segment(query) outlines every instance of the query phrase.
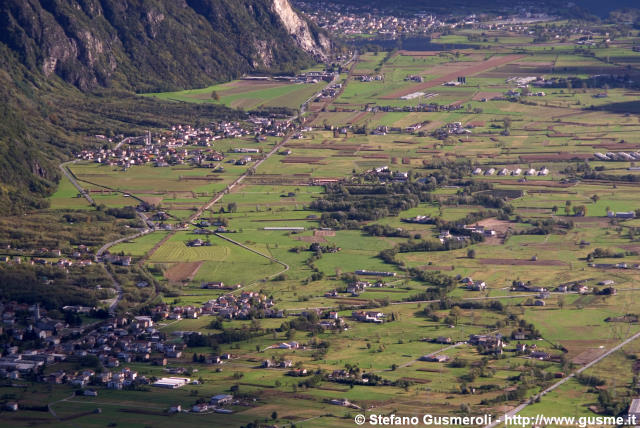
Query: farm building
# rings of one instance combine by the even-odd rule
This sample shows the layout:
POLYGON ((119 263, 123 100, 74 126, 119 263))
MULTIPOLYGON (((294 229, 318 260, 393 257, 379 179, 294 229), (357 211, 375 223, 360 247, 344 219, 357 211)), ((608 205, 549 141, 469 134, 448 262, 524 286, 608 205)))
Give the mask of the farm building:
POLYGON ((356 269, 355 274, 359 275, 368 276, 378 276, 389 277, 393 277, 397 276, 395 272, 387 272, 375 271, 361 270, 357 270, 356 269))
POLYGON ((421 361, 434 362, 438 362, 440 363, 448 361, 449 358, 445 355, 425 355, 421 357, 420 358, 421 361))
POLYGON ((640 398, 634 398, 631 403, 628 412, 628 416, 631 418, 635 418, 635 420, 640 420, 640 398))
POLYGON ((184 386, 192 380, 188 378, 174 377, 170 377, 168 378, 162 378, 155 382, 153 386, 170 389, 176 389, 184 386))
POLYGON ((210 401, 210 404, 215 405, 223 405, 231 403, 233 400, 233 396, 228 394, 220 394, 212 397, 210 401))
POLYGON ((615 212, 609 211, 607 214, 608 217, 613 218, 632 219, 636 217, 636 215, 634 211, 626 212, 615 212))

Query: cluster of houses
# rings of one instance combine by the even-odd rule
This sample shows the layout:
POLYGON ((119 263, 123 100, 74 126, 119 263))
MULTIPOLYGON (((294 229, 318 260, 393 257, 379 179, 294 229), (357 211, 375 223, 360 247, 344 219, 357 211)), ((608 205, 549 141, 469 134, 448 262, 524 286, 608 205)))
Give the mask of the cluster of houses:
POLYGON ((367 175, 377 177, 380 183, 384 183, 388 181, 400 182, 404 182, 408 180, 409 176, 409 172, 405 171, 400 171, 392 172, 390 168, 386 166, 380 166, 366 172, 367 175))
POLYGON ((474 334, 470 335, 469 339, 467 343, 471 345, 476 346, 483 348, 486 353, 491 353, 502 354, 502 351, 505 345, 501 335, 499 333, 495 334, 484 334, 478 335, 474 334))
MULTIPOLYGON (((545 21, 552 19, 549 15, 538 10, 527 9, 515 10, 513 14, 496 17, 483 17, 473 13, 465 13, 461 11, 443 16, 437 16, 430 13, 418 12, 409 15, 403 14, 395 14, 391 8, 372 8, 370 4, 355 6, 319 1, 298 0, 295 4, 316 23, 321 27, 334 34, 354 35, 363 34, 372 35, 386 39, 395 39, 403 35, 412 35, 429 33, 462 27, 486 30, 507 31, 520 34, 535 35, 536 31, 530 28, 528 24, 545 21)), ((571 27, 571 31, 559 28, 548 37, 558 37, 587 32, 576 27, 571 27)))
MULTIPOLYGON (((167 343, 163 334, 154 328, 152 318, 141 316, 130 319, 126 317, 110 319, 100 324, 99 327, 78 337, 77 333, 80 329, 70 329, 66 323, 48 318, 42 315, 39 306, 23 308, 24 305, 10 304, 2 307, 3 331, 18 340, 39 339, 37 348, 19 352, 17 346, 9 346, 3 350, 3 355, 0 359, 0 373, 6 377, 15 379, 40 373, 41 368, 59 361, 78 361, 84 357, 93 356, 106 368, 117 368, 122 364, 135 361, 148 362, 160 358, 166 363, 166 358, 180 358, 184 344, 167 343), (30 312, 31 316, 19 322, 14 318, 17 310, 30 312), (26 327, 18 325, 26 321, 26 327)), ((71 372, 57 371, 41 378, 42 381, 58 384, 67 383, 80 387, 84 387, 90 384, 104 384, 107 388, 122 389, 136 383, 149 383, 135 372, 126 368, 114 373, 107 371, 98 374, 92 370, 86 370, 71 372)))
POLYGON ((118 371, 105 371, 97 373, 93 370, 89 369, 78 371, 72 371, 58 370, 43 377, 42 381, 52 384, 69 384, 75 387, 83 389, 83 395, 88 396, 97 396, 98 392, 94 389, 89 388, 85 389, 86 387, 100 385, 109 389, 120 390, 134 386, 150 384, 150 380, 143 376, 139 376, 138 372, 134 371, 129 368, 123 368, 118 371))
POLYGON ((32 265, 51 265, 66 269, 72 266, 81 266, 79 267, 89 266, 93 264, 94 255, 90 248, 84 245, 79 245, 74 249, 64 252, 59 249, 52 249, 42 248, 34 249, 29 251, 25 250, 11 249, 8 245, 7 250, 11 250, 14 255, 6 255, 0 256, 0 262, 11 264, 21 264, 26 263, 32 265), (20 253, 20 255, 15 255, 15 253, 20 253))
POLYGON ((363 82, 383 81, 383 76, 378 74, 379 75, 368 75, 364 74, 362 75, 355 75, 353 79, 363 82))
MULTIPOLYGON (((550 296, 550 293, 546 287, 534 285, 530 282, 517 281, 513 281, 511 291, 521 292, 538 293, 535 297, 539 300, 532 301, 532 305, 539 306, 545 306, 544 300, 550 296)), ((570 283, 561 284, 554 288, 554 291, 558 293, 572 293, 587 294, 593 291, 582 281, 568 282, 570 283)), ((609 279, 599 281, 598 285, 607 287, 605 293, 607 294, 614 295, 618 292, 612 286, 615 282, 609 279)), ((615 265, 601 265, 591 264, 592 267, 609 267, 628 268, 615 265)), ((626 265, 624 262, 619 265, 626 265)))
MULTIPOLYGON (((216 309, 223 311, 230 305, 221 299, 210 307, 160 305, 152 309, 150 316, 118 317, 105 320, 87 332, 77 328, 71 328, 64 322, 49 318, 46 311, 35 305, 9 303, 0 305, 2 320, 0 332, 15 341, 33 344, 34 349, 22 349, 8 341, 2 350, 0 361, 0 376, 12 380, 27 378, 53 384, 68 384, 82 389, 85 396, 97 396, 98 392, 91 386, 101 386, 108 389, 119 390, 149 385, 161 388, 176 389, 191 383, 197 382, 185 377, 164 377, 157 380, 145 378, 124 365, 134 362, 148 363, 166 367, 168 359, 181 359, 187 345, 181 341, 170 340, 156 328, 154 320, 161 319, 197 318, 200 314, 207 313, 216 314, 216 309), (94 360, 89 368, 72 370, 66 368, 42 374, 46 366, 63 361, 77 362, 94 360)), ((256 299, 267 300, 256 293, 238 299, 235 303, 243 305, 239 311, 248 309, 248 304, 255 304, 256 299)), ((209 356, 203 361, 209 364, 221 364, 222 360, 233 358, 229 353, 218 356, 209 356)), ((186 371, 179 367, 165 369, 170 375, 182 375, 186 371)), ((181 339, 200 332, 181 332, 175 332, 171 335, 181 339)), ((279 345, 283 349, 297 349, 300 345, 294 342, 279 345)), ((231 398, 224 398, 213 404, 223 405, 231 402, 231 398)), ((84 308, 68 306, 65 310, 84 310, 84 308)), ((264 301, 264 306, 268 306, 269 302, 264 301)))
MULTIPOLYGON (((168 319, 176 320, 183 319, 196 319, 203 315, 220 316, 227 319, 248 319, 254 316, 258 316, 268 318, 283 318, 285 315, 284 311, 276 309, 274 300, 256 292, 245 291, 237 295, 231 294, 227 294, 220 296, 205 303, 201 306, 190 305, 184 306, 170 306, 166 304, 158 305, 151 309, 151 314, 152 318, 157 320, 168 319)), ((224 283, 220 282, 202 283, 202 288, 225 289, 224 283)), ((233 288, 239 288, 238 285, 233 288)))
POLYGON ((457 135, 470 134, 473 132, 469 129, 464 127, 461 122, 454 122, 444 125, 444 126, 433 131, 432 135, 436 138, 441 139, 445 139, 451 135, 457 135))
MULTIPOLYGON (((225 158, 223 154, 210 148, 216 140, 253 136, 259 141, 264 141, 267 136, 282 137, 296 126, 290 119, 278 119, 274 117, 250 117, 247 121, 237 122, 219 121, 207 127, 195 128, 189 125, 177 125, 162 133, 138 138, 127 138, 113 148, 102 148, 94 150, 84 150, 77 154, 77 158, 102 164, 121 167, 125 170, 132 166, 152 164, 157 167, 164 167, 175 165, 189 164, 202 167, 209 167, 225 158)), ((258 153, 259 149, 247 149, 246 154, 250 151, 258 153)))
POLYGON ((466 240, 467 238, 466 236, 454 235, 450 234, 450 230, 443 230, 439 232, 438 237, 439 241, 443 244, 448 241, 456 241, 461 242, 466 240))
POLYGON ((527 176, 549 176, 550 170, 544 166, 538 170, 534 168, 530 168, 523 171, 521 168, 517 168, 513 169, 505 168, 498 169, 491 167, 487 169, 483 169, 479 167, 475 168, 472 172, 473 175, 480 175, 489 176, 493 175, 504 176, 518 176, 522 175, 527 176))
MULTIPOLYGON (((492 237, 497 236, 496 230, 492 229, 479 225, 464 225, 463 229, 470 234, 477 234, 482 235, 486 237, 492 237)), ((468 235, 455 235, 451 234, 450 230, 443 230, 439 232, 438 237, 439 241, 443 244, 448 241, 464 241, 468 239, 468 235)))
MULTIPOLYGON (((220 394, 212 397, 208 403, 197 403, 192 406, 190 412, 195 413, 205 413, 210 412, 228 414, 233 412, 233 410, 223 407, 234 404, 239 402, 233 396, 229 394, 220 394)), ((169 413, 173 413, 184 412, 181 406, 177 405, 178 406, 173 406, 169 409, 169 413)))
POLYGON ((441 21, 431 14, 419 13, 412 16, 397 16, 390 13, 368 8, 366 12, 362 12, 352 7, 324 2, 299 1, 295 4, 316 23, 321 27, 333 34, 351 35, 356 34, 370 34, 388 38, 393 38, 405 33, 410 34, 426 33, 441 27, 454 25, 441 21))
POLYGON ((407 75, 404 80, 407 81, 412 81, 418 83, 422 83, 424 80, 423 76, 419 75, 407 75))
MULTIPOLYGON (((374 284, 366 281, 356 281, 355 283, 349 284, 346 288, 346 292, 351 294, 351 296, 356 297, 363 293, 367 288, 376 287, 378 288, 383 287, 387 284, 382 283, 384 282, 379 281, 374 284)), ((335 297, 333 296, 326 296, 329 297, 335 297)))
POLYGON ((604 269, 640 269, 640 264, 629 264, 625 262, 620 262, 618 263, 590 263, 588 266, 590 267, 604 269))
POLYGON ((385 314, 381 312, 375 311, 352 311, 352 318, 357 321, 363 322, 374 323, 383 323, 385 318, 385 314))
POLYGON ((124 266, 130 266, 132 262, 131 256, 123 255, 112 254, 107 252, 101 256, 101 260, 108 263, 124 266))
POLYGON ((317 102, 327 101, 332 99, 336 97, 342 88, 342 83, 335 83, 328 86, 321 91, 318 97, 316 97, 314 101, 317 102))
POLYGON ((276 309, 274 300, 263 295, 257 292, 244 291, 238 295, 228 294, 220 296, 216 299, 206 302, 202 307, 202 313, 210 315, 220 316, 227 319, 248 319, 255 315, 259 315, 266 318, 283 318, 285 315, 284 311, 276 309))
POLYGON ((602 161, 630 161, 632 162, 640 160, 640 152, 627 152, 622 151, 618 152, 607 152, 606 154, 600 153, 594 153, 594 157, 602 161))
MULTIPOLYGON (((321 71, 313 71, 305 72, 292 76, 283 75, 281 76, 275 76, 271 79, 278 81, 286 81, 299 84, 301 83, 306 84, 314 84, 323 81, 330 82, 334 80, 338 73, 325 70, 321 71)), ((244 79, 251 80, 269 80, 270 78, 266 76, 260 77, 251 76, 244 79)))
POLYGON ((517 87, 522 89, 528 87, 529 84, 536 81, 541 81, 543 77, 529 76, 515 76, 506 79, 506 83, 513 83, 517 85, 517 87))
MULTIPOLYGON (((365 107, 364 111, 373 112, 430 112, 453 111, 460 110, 464 108, 461 104, 442 105, 434 103, 421 103, 414 106, 386 106, 370 105, 365 107)), ((436 94, 426 94, 421 92, 415 94, 414 98, 422 97, 428 98, 438 95, 436 94)), ((407 99, 412 99, 407 94, 407 99)))
POLYGON ((528 282, 526 283, 522 281, 514 281, 511 288, 511 291, 521 292, 542 293, 546 293, 548 292, 547 288, 540 286, 535 285, 528 282))
POLYGON ((497 232, 493 229, 487 228, 484 226, 479 225, 475 224, 477 225, 465 225, 464 224, 463 229, 468 231, 471 233, 481 234, 488 237, 492 237, 497 235, 497 232))
POLYGON ((401 133, 409 134, 413 134, 421 130, 426 124, 426 122, 419 122, 421 123, 416 123, 403 128, 401 127, 393 127, 385 125, 381 125, 375 128, 371 133, 373 135, 383 136, 390 133, 394 133, 403 134, 401 133))
POLYGON ((165 319, 175 320, 186 319, 198 319, 204 312, 203 308, 195 305, 175 306, 170 306, 165 304, 154 306, 151 312, 154 319, 160 320, 165 319))
POLYGON ((484 291, 486 288, 486 283, 483 281, 475 281, 470 277, 465 277, 460 280, 460 281, 466 289, 474 291, 484 291))
MULTIPOLYGON (((274 361, 267 359, 262 362, 260 368, 289 368, 293 367, 293 362, 290 360, 274 361)), ((286 345, 286 347, 282 347, 278 346, 275 348, 282 349, 299 349, 297 348, 291 348, 291 344, 285 343, 280 345, 286 345)), ((297 346, 300 346, 296 342, 292 342, 297 346)))

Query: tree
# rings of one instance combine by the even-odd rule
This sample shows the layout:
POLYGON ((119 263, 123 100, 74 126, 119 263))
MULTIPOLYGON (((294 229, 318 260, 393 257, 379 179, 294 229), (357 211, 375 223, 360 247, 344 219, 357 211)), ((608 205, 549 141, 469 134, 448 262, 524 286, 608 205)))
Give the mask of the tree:
POLYGON ((271 418, 274 420, 277 420, 278 419, 278 415, 276 411, 275 411, 271 414, 271 418))
POLYGON ((457 325, 459 319, 462 314, 461 309, 457 306, 453 306, 455 307, 451 308, 450 313, 449 315, 454 318, 454 324, 457 325))
POLYGON ((473 259, 476 257, 476 253, 475 249, 471 249, 467 251, 467 257, 473 259))
POLYGON ((586 216, 586 206, 584 205, 580 205, 578 206, 574 206, 572 209, 574 216, 586 216))
POLYGON ((212 91, 211 94, 211 98, 216 101, 218 101, 220 100, 219 93, 218 95, 217 91, 212 91))
POLYGON ((559 296, 557 301, 558 305, 558 307, 562 310, 564 308, 565 304, 565 300, 564 296, 559 296))
POLYGON ((233 213, 237 212, 237 203, 233 202, 230 202, 227 206, 227 211, 233 213))
POLYGON ((594 202, 592 203, 597 203, 600 198, 597 194, 595 194, 590 197, 590 199, 594 202))
POLYGON ((551 210, 553 214, 556 214, 558 211, 558 206, 556 205, 554 205, 551 210))

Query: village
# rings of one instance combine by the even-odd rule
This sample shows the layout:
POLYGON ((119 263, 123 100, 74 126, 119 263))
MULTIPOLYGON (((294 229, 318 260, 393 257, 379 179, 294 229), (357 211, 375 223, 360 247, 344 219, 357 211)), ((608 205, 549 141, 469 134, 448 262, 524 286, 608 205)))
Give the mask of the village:
MULTIPOLYGON (((164 133, 134 138, 126 137, 112 149, 82 150, 77 156, 78 160, 91 161, 101 164, 120 167, 125 171, 132 166, 151 164, 156 167, 167 167, 175 165, 190 164, 195 167, 203 167, 212 168, 225 159, 225 154, 215 150, 215 142, 224 139, 232 139, 244 137, 252 137, 257 142, 265 141, 267 137, 281 137, 296 128, 291 119, 284 119, 257 117, 251 117, 245 122, 230 122, 222 121, 215 123, 208 127, 196 128, 189 125, 176 125, 164 133)), ((231 153, 254 154, 259 154, 261 149, 237 147, 232 149, 231 153)), ((243 165, 251 161, 251 156, 246 156, 239 160, 243 165)))

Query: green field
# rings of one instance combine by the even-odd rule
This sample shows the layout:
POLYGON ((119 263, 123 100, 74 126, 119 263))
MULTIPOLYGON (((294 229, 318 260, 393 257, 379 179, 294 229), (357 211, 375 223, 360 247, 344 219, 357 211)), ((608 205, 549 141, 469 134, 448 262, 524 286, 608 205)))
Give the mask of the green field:
MULTIPOLYGON (((324 103, 312 103, 295 138, 270 137, 260 143, 253 137, 216 140, 211 148, 225 154, 224 173, 185 164, 168 167, 136 166, 126 169, 80 161, 69 167, 103 209, 152 203, 148 216, 167 214, 154 232, 110 248, 111 253, 132 255, 137 263, 133 268, 111 267, 126 288, 122 310, 145 313, 157 304, 198 306, 224 295, 256 291, 286 313, 279 319, 256 312, 245 319, 204 315, 197 319, 159 321, 157 327, 175 343, 183 343, 174 332, 194 331, 224 339, 204 346, 188 346, 180 359, 170 359, 169 367, 182 367, 204 383, 173 390, 110 391, 100 386, 98 398, 73 397, 69 387, 32 384, 22 388, 1 387, 3 395, 29 405, 55 399, 54 410, 75 426, 242 426, 256 421, 290 427, 352 426, 357 409, 329 404, 332 399, 347 398, 369 414, 498 415, 523 403, 638 332, 640 261, 640 219, 607 218, 607 212, 640 211, 637 161, 601 161, 593 153, 640 152, 637 84, 615 80, 597 82, 594 74, 626 75, 640 82, 639 55, 629 49, 638 37, 615 39, 608 47, 578 48, 577 37, 539 42, 523 30, 485 30, 461 28, 433 40, 443 46, 461 44, 469 47, 427 56, 418 52, 362 52, 349 76, 342 70, 345 86, 341 95, 324 103), (215 394, 231 392, 247 401, 232 407, 234 414, 165 414, 167 407, 180 403, 186 408, 215 394), (503 99, 508 90, 519 90, 513 78, 539 76, 553 83, 530 85, 530 90, 545 95, 503 99), (233 165, 243 155, 230 152, 237 147, 260 148, 262 157, 279 143, 278 151, 259 164, 233 165), (264 359, 289 360, 316 376, 293 377, 283 368, 259 368, 264 359), (473 334, 498 334, 506 340, 504 346, 492 350, 466 343, 473 334), (226 351, 234 357, 220 366, 193 362, 193 354, 221 354, 226 351), (361 322, 351 314, 354 310, 381 311, 385 323, 361 322), (196 234, 197 221, 223 222, 230 231, 218 236, 211 225, 196 234), (200 283, 215 281, 243 287, 232 290, 204 290, 200 283), (135 277, 147 272, 158 284, 137 291, 135 277), (474 292, 458 281, 466 276, 486 283, 486 289, 474 292), (421 87, 430 97, 402 100, 398 94, 421 87), (450 358, 446 363, 419 361, 422 355, 440 352, 450 358), (332 372, 358 366, 356 377, 336 380, 332 372), (442 77, 467 76, 464 86, 442 86, 442 77), (395 272, 394 277, 354 276, 357 270, 395 272), (516 349, 518 344, 549 354, 540 360, 516 349), (359 281, 384 284, 351 293, 348 288, 359 281), (339 328, 327 327, 329 312, 336 311, 343 322, 339 328), (502 168, 537 171, 532 175, 500 175, 502 168), (482 226, 496 233, 478 238, 468 226, 482 226), (550 293, 511 288, 519 283, 547 289, 550 293), (485 63, 510 54, 509 61, 491 68, 485 63), (282 349, 279 344, 296 340, 303 345, 298 349, 282 349), (198 237, 211 245, 193 247, 186 244, 198 237), (431 217, 425 224, 405 221, 417 216, 431 217), (410 74, 423 76, 423 84, 405 80, 410 74), (382 80, 359 81, 361 75, 380 75, 382 80), (197 210, 219 195, 218 201, 200 214, 197 210), (249 339, 235 340, 229 332, 252 335, 249 339), (451 345, 433 342, 437 337, 451 338, 451 345), (386 165, 392 174, 373 172, 386 165), (101 408, 100 416, 81 414, 101 408), (455 238, 438 240, 448 230, 455 238), (405 128, 422 123, 414 133, 405 128), (243 183, 228 188, 240 176, 243 183), (470 132, 447 131, 463 127, 470 132), (570 291, 555 291, 564 284, 570 291)), ((602 382, 596 389, 575 378, 521 410, 520 415, 594 416, 614 413, 612 403, 622 408, 638 393, 636 366, 640 345, 636 340, 585 371, 602 382)), ((245 110, 277 106, 297 109, 327 82, 300 85, 238 80, 209 87, 147 96, 183 102, 218 103, 245 110)), ((65 178, 50 200, 49 214, 72 210, 67 229, 78 223, 80 214, 94 211, 65 178)), ((15 415, 4 413, 12 427, 39 424, 68 426, 42 411, 28 410, 15 415)), ((162 368, 134 361, 129 366, 146 376, 165 376, 162 368)), ((74 370, 72 361, 54 367, 74 370)), ((614 31, 608 24, 598 24, 600 29, 614 31)), ((128 229, 140 227, 131 219, 128 229)))

